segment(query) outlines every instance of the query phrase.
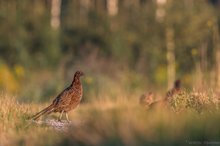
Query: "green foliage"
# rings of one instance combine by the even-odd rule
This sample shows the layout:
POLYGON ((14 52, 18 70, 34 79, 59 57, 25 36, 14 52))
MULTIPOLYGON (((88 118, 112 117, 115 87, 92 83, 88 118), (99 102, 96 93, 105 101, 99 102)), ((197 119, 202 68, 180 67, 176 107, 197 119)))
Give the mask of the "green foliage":
MULTIPOLYGON (((208 1, 203 0, 199 2, 195 0, 189 1, 177 1, 171 0, 163 7, 166 12, 161 22, 155 17, 159 6, 153 1, 124 1, 118 3, 118 14, 114 16, 109 16, 105 1, 90 1, 88 8, 80 1, 62 1, 60 18, 61 22, 60 28, 56 30, 52 28, 50 23, 51 15, 51 2, 43 0, 23 0, 21 1, 1 1, 0 10, 0 60, 2 60, 10 73, 11 86, 17 84, 15 88, 12 92, 16 91, 24 101, 43 101, 53 95, 52 92, 56 92, 64 87, 64 80, 69 81, 72 77, 66 75, 71 71, 71 75, 77 69, 84 69, 94 81, 90 84, 85 83, 86 90, 89 91, 86 96, 96 96, 106 82, 109 82, 109 86, 118 85, 132 93, 134 91, 141 90, 147 86, 158 87, 164 89, 167 81, 166 34, 166 29, 171 27, 174 31, 174 38, 176 62, 176 73, 189 88, 194 83, 193 76, 197 76, 195 72, 203 59, 202 52, 204 48, 207 70, 203 69, 204 74, 211 74, 215 68, 215 44, 213 40, 213 36, 216 31, 218 14, 208 1), (37 81, 49 77, 41 71, 48 70, 49 75, 60 79, 55 81, 51 78, 40 83, 37 81), (16 73, 17 66, 21 66, 23 77, 18 77, 16 73), (120 75, 125 74, 120 76, 121 80, 112 76, 112 74, 120 75), (97 75, 93 75, 94 71, 97 75)), ((2 89, 6 88, 6 83, 1 78, 0 85, 2 89)), ((112 91, 112 96, 119 91, 112 91)))
POLYGON ((88 28, 73 28, 69 29, 63 30, 62 39, 62 44, 63 52, 66 53, 71 53, 76 59, 77 60, 82 59, 85 57, 87 57, 94 52, 98 51, 99 53, 99 55, 108 56, 109 53, 107 49, 109 45, 106 38, 105 39, 106 34, 101 33, 101 35, 99 32, 92 30, 91 30, 88 28))
POLYGON ((0 57, 11 66, 18 64, 22 64, 23 65, 28 66, 36 64, 41 66, 46 65, 51 65, 55 63, 55 59, 57 59, 59 51, 58 47, 59 44, 57 40, 56 34, 52 30, 50 26, 49 12, 43 1, 36 1, 32 2, 27 0, 23 0, 22 2, 10 1, 2 1, 0 7, 1 7, 0 12, 0 32, 1 30, 0 38, 1 42, 0 47, 0 53, 1 51, 0 57), (32 7, 29 5, 35 5, 32 7), (50 59, 50 64, 48 64, 49 62, 50 59))

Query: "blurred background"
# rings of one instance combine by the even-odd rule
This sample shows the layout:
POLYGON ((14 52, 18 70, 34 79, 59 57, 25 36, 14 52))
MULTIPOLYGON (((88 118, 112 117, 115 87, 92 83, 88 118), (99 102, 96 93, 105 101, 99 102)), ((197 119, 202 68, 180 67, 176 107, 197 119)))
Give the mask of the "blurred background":
POLYGON ((83 79, 84 93, 84 103, 99 98, 110 98, 114 100, 118 95, 122 95, 128 98, 132 95, 139 95, 144 92, 153 91, 159 92, 163 94, 167 89, 172 87, 174 79, 181 79, 184 87, 190 89, 195 88, 199 89, 210 88, 220 90, 220 43, 219 39, 220 13, 220 0, 184 0, 180 1, 174 0, 19 0, 0 0, 0 91, 15 95, 23 102, 42 102, 47 101, 54 96, 71 83, 75 71, 79 69, 84 71, 86 75, 83 79))

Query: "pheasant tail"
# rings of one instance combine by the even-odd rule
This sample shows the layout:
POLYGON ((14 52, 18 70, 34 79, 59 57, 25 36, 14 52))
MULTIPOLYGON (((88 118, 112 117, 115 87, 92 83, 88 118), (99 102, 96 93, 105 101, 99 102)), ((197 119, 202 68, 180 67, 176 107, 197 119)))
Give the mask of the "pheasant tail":
POLYGON ((52 103, 51 105, 47 107, 41 111, 37 113, 30 119, 35 120, 36 120, 41 116, 45 114, 47 114, 51 113, 54 107, 54 106, 52 103))

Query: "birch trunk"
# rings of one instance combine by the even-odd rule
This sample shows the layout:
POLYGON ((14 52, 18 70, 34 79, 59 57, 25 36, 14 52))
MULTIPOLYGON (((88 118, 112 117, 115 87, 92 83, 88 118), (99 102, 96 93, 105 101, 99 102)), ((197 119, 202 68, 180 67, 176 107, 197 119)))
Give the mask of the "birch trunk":
POLYGON ((118 0, 107 0, 107 7, 108 13, 110 16, 114 16, 118 14, 118 0))
POLYGON ((51 27, 55 29, 58 29, 60 26, 60 19, 61 5, 61 0, 52 0, 51 3, 51 27))
POLYGON ((215 74, 215 79, 216 91, 220 93, 220 49, 219 30, 218 25, 216 24, 213 29, 213 37, 214 43, 213 41, 215 48, 215 59, 216 63, 215 74))
POLYGON ((174 48, 175 50, 174 36, 174 32, 173 28, 167 27, 166 30, 166 39, 167 55, 167 75, 168 85, 168 89, 172 88, 175 78, 175 52, 174 48))
POLYGON ((218 93, 220 93, 220 48, 218 47, 216 51, 216 79, 217 77, 216 84, 216 88, 218 93))
POLYGON ((215 74, 216 78, 215 76, 216 80, 216 88, 217 92, 220 92, 220 52, 219 37, 219 30, 217 24, 214 28, 214 34, 213 32, 214 36, 214 40, 215 52, 216 68, 215 74))

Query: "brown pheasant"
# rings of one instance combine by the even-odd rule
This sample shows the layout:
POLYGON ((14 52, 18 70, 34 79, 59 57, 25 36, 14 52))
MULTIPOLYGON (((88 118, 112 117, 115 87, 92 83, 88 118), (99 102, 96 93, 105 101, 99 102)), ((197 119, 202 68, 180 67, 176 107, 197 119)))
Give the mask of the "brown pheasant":
POLYGON ((176 94, 178 94, 182 92, 181 87, 181 81, 180 80, 176 80, 174 83, 174 85, 172 89, 167 92, 166 97, 167 98, 171 97, 176 94))
POLYGON ((47 115, 53 112, 58 112, 60 113, 59 120, 60 121, 62 117, 63 113, 65 113, 67 121, 69 121, 67 112, 68 113, 71 109, 72 110, 78 106, 82 98, 83 92, 82 83, 81 85, 80 77, 84 75, 85 74, 81 71, 76 71, 72 82, 71 85, 64 90, 53 100, 52 104, 36 114, 31 118, 34 120, 36 120, 41 116, 46 114, 47 115))
POLYGON ((168 102, 169 98, 173 97, 174 95, 181 94, 182 91, 181 86, 181 82, 180 80, 176 80, 174 83, 174 84, 173 88, 166 93, 166 97, 164 99, 157 101, 154 102, 149 105, 150 108, 161 107, 168 107, 168 102))
POLYGON ((153 96, 154 96, 152 92, 148 92, 150 93, 146 93, 142 95, 141 96, 139 100, 139 103, 143 106, 145 107, 150 105, 153 101, 153 96))

